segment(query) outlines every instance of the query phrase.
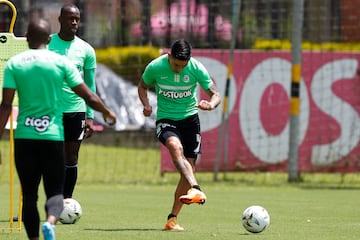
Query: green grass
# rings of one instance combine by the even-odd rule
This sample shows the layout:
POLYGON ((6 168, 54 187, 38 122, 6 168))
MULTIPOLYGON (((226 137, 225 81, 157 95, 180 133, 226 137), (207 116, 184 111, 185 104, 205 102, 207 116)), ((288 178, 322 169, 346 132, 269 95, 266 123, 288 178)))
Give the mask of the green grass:
MULTIPOLYGON (((360 235, 360 212, 359 208, 360 196, 360 176, 356 174, 302 174, 302 182, 289 184, 285 173, 229 173, 225 176, 220 172, 218 182, 213 182, 213 173, 197 173, 197 178, 208 197, 208 201, 204 206, 194 205, 185 206, 178 219, 181 225, 185 228, 185 232, 167 232, 162 230, 171 207, 174 189, 178 178, 177 173, 167 173, 163 176, 160 175, 160 152, 155 149, 131 149, 84 144, 81 151, 79 180, 74 196, 83 206, 83 215, 79 222, 73 225, 56 224, 57 239, 75 239, 79 240, 98 239, 102 240, 113 239, 147 239, 152 240, 185 239, 189 240, 208 239, 226 240, 230 239, 295 240, 321 240, 358 239, 360 235), (251 234, 245 231, 241 224, 241 212, 247 207, 255 204, 265 206, 271 217, 270 228, 259 234, 251 234)), ((9 169, 7 149, 9 143, 0 141, 3 158, 0 167, 0 229, 9 227, 9 191, 8 174, 9 169)), ((26 239, 25 228, 19 233, 9 233, 6 229, 0 233, 0 240, 26 239)), ((38 204, 42 219, 45 219, 43 191, 40 187, 38 204)), ((18 183, 15 183, 15 205, 17 205, 18 183)))
MULTIPOLYGON (((308 189, 295 186, 267 187, 216 183, 203 187, 208 196, 209 200, 204 206, 194 205, 185 206, 178 220, 186 230, 185 232, 168 232, 162 231, 166 216, 170 209, 172 199, 173 185, 79 185, 75 197, 81 204, 83 208, 83 215, 79 222, 73 225, 57 224, 56 231, 57 239, 75 239, 79 240, 92 239, 154 239, 158 240, 165 239, 242 239, 287 240, 308 239, 321 240, 358 239, 360 235, 359 203, 360 197, 358 190, 344 189, 308 189), (260 234, 251 234, 246 232, 241 225, 241 213, 248 205, 258 204, 264 206, 268 211, 271 217, 270 227, 264 232, 260 234)), ((0 233, 0 240, 26 239, 25 232, 23 229, 20 233, 0 233)), ((7 225, 7 218, 6 205, 1 197, 1 205, 3 209, 0 213, 0 225, 7 225)), ((0 185, 0 196, 6 196, 7 185, 0 185)), ((43 194, 40 193, 39 206, 43 216, 43 194)))

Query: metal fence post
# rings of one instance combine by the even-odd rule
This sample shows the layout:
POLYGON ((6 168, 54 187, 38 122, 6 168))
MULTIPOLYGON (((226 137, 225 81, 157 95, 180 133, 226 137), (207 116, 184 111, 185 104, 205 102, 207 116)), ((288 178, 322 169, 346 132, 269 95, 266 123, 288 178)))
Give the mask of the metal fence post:
POLYGON ((303 15, 304 9, 304 0, 294 0, 293 25, 292 48, 292 62, 291 85, 290 117, 289 155, 288 170, 288 182, 300 181, 300 174, 298 168, 298 161, 299 139, 299 124, 300 102, 300 91, 301 69, 301 57, 302 51, 301 49, 302 37, 303 15))

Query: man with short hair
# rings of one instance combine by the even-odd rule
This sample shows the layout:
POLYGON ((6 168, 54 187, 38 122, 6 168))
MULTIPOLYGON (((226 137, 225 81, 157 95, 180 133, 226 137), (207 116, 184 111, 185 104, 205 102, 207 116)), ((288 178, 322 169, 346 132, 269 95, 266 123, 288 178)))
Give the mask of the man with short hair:
MULTIPOLYGON (((78 173, 78 159, 80 147, 83 139, 91 136, 93 132, 93 125, 94 111, 86 105, 84 101, 72 91, 70 87, 64 85, 65 103, 63 119, 64 123, 65 141, 65 171, 64 198, 72 198, 73 192, 77 181, 78 173)), ((66 4, 61 8, 59 18, 60 28, 59 32, 51 35, 52 38, 48 46, 48 49, 66 57, 76 66, 83 78, 86 85, 95 93, 96 89, 95 79, 96 59, 95 51, 92 46, 77 36, 76 35, 80 22, 80 11, 78 7, 72 4, 66 4)))
POLYGON ((195 203, 204 204, 207 199, 206 195, 202 192, 198 183, 194 175, 195 164, 201 152, 201 146, 200 123, 198 115, 198 109, 205 110, 213 110, 219 105, 221 100, 220 95, 215 85, 204 66, 198 61, 191 57, 191 47, 190 43, 183 39, 179 39, 172 44, 170 52, 159 57, 148 64, 143 74, 138 86, 138 94, 143 106, 143 114, 150 117, 152 110, 148 96, 148 90, 151 85, 155 85, 155 89, 157 97, 156 135, 159 140, 168 150, 175 166, 180 174, 180 178, 175 193, 173 205, 171 212, 168 216, 168 220, 165 226, 165 230, 175 230, 180 231, 185 229, 177 223, 177 217, 183 205, 195 203), (197 101, 197 87, 198 83, 204 89, 210 99, 197 101))
POLYGON ((63 149, 63 142, 64 136, 62 120, 63 108, 63 94, 62 87, 65 82, 75 92, 84 99, 93 108, 103 114, 103 118, 115 125, 116 115, 106 107, 97 95, 91 92, 84 82, 75 66, 64 57, 46 49, 50 39, 50 26, 48 22, 42 19, 34 19, 29 23, 26 36, 30 49, 9 59, 4 71, 3 96, 0 106, 0 137, 1 137, 10 114, 14 97, 16 90, 19 101, 19 112, 17 120, 17 127, 14 134, 15 152, 15 164, 22 188, 23 198, 23 220, 28 238, 32 240, 39 240, 40 215, 37 206, 39 184, 42 178, 46 197, 46 222, 41 225, 45 240, 55 240, 55 224, 63 209, 64 154, 63 149))

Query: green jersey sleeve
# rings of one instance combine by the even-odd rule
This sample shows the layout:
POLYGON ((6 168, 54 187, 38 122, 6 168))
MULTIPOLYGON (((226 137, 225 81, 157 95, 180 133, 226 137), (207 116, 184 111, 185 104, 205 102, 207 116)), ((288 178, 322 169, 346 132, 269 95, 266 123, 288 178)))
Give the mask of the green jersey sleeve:
POLYGON ((13 75, 11 69, 12 67, 11 62, 13 61, 9 60, 4 71, 4 77, 3 88, 17 89, 16 88, 16 82, 13 75))
POLYGON ((83 82, 83 80, 79 72, 75 66, 65 57, 63 57, 64 61, 64 67, 65 81, 70 88, 73 88, 79 85, 83 82))

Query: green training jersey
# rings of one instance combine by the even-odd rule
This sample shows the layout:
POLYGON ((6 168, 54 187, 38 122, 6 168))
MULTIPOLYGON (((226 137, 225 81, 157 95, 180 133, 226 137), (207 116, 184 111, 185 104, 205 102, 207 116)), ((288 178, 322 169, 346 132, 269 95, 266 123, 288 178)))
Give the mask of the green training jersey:
POLYGON ((29 50, 14 56, 7 63, 4 73, 4 77, 3 88, 15 89, 18 93, 19 105, 19 111, 17 121, 17 125, 14 137, 17 139, 28 139, 57 140, 62 141, 64 138, 62 118, 63 108, 63 94, 62 87, 65 81, 70 87, 74 87, 83 82, 79 73, 72 63, 66 58, 46 49, 40 49, 38 50, 29 50))
MULTIPOLYGON (((57 53, 65 56, 72 61, 79 71, 82 77, 84 78, 84 73, 86 70, 95 69, 96 67, 96 57, 95 52, 92 46, 83 40, 76 36, 72 41, 65 41, 60 38, 58 34, 52 34, 52 38, 48 46, 48 49, 57 53)), ((93 110, 91 108, 87 108, 85 101, 75 93, 71 89, 71 88, 65 84, 63 88, 65 97, 64 98, 64 112, 83 112, 87 111, 88 118, 93 118, 94 114, 93 110)), ((95 92, 95 82, 89 83, 87 79, 84 79, 85 83, 89 86, 89 88, 95 92)))
POLYGON ((208 90, 212 86, 213 82, 208 72, 202 64, 198 60, 191 58, 186 66, 182 70, 180 73, 176 73, 172 70, 169 62, 168 61, 168 55, 164 54, 147 65, 147 66, 142 76, 144 82, 149 85, 155 85, 155 89, 157 97, 157 111, 156 120, 163 119, 180 120, 197 113, 198 112, 197 103, 197 89, 198 83, 204 90, 208 90))

